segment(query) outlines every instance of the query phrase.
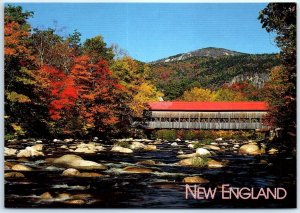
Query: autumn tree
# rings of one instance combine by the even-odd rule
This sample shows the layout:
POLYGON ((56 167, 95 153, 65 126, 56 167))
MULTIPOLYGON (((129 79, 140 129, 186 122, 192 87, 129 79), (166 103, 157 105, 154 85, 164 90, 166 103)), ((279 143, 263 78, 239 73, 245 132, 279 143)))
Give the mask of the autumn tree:
POLYGON ((31 29, 26 20, 34 14, 31 12, 23 12, 20 6, 7 5, 4 10, 4 64, 5 86, 5 127, 6 135, 12 134, 15 136, 29 135, 36 136, 42 134, 46 135, 43 123, 40 118, 43 110, 38 103, 38 98, 32 91, 37 83, 33 77, 36 69, 36 60, 31 50, 32 48, 30 40, 31 34, 31 29))
POLYGON ((273 126, 281 127, 289 131, 295 132, 296 124, 296 11, 297 7, 296 3, 269 3, 266 8, 260 11, 259 18, 263 28, 264 28, 269 32, 273 32, 277 34, 275 40, 278 46, 281 49, 280 56, 284 67, 277 67, 272 70, 271 77, 272 81, 269 83, 268 87, 272 89, 276 88, 276 90, 269 90, 269 102, 271 106, 271 110, 270 114, 273 118, 273 126))
POLYGON ((238 100, 258 101, 261 101, 265 99, 265 94, 262 89, 255 86, 247 81, 243 81, 241 82, 237 82, 230 84, 226 84, 221 88, 229 90, 237 96, 235 99, 238 100))
POLYGON ((186 91, 185 91, 182 97, 182 100, 185 101, 213 101, 214 92, 209 89, 199 88, 195 87, 190 90, 186 91))
POLYGON ((219 88, 213 95, 213 96, 212 100, 215 101, 247 101, 247 99, 242 93, 235 91, 232 90, 227 88, 219 88))
POLYGON ((122 103, 123 87, 113 75, 109 68, 108 63, 104 59, 95 64, 92 61, 89 56, 83 55, 82 56, 76 57, 71 71, 77 90, 78 98, 76 102, 76 109, 78 116, 82 123, 81 130, 81 134, 98 134, 107 133, 115 128, 115 125, 120 121, 122 112, 122 103))
POLYGON ((105 60, 109 62, 113 59, 114 55, 113 50, 112 48, 107 47, 107 45, 104 41, 103 37, 99 35, 99 36, 94 37, 86 40, 83 44, 82 49, 83 47, 83 52, 84 54, 89 56, 94 64, 101 60, 105 60))
POLYGON ((71 50, 72 51, 72 55, 75 57, 80 56, 82 53, 81 35, 81 33, 76 30, 71 34, 70 33, 66 39, 66 42, 71 50))
POLYGON ((289 111, 286 111, 278 111, 277 107, 280 106, 284 106, 285 104, 285 99, 281 97, 286 93, 287 89, 293 85, 286 84, 288 76, 288 75, 287 71, 284 66, 280 65, 282 66, 277 66, 272 69, 270 75, 270 81, 266 83, 265 88, 264 86, 264 91, 266 95, 266 99, 270 104, 271 102, 270 109, 271 113, 269 113, 267 117, 264 119, 267 125, 272 126, 275 124, 278 124, 283 122, 287 122, 291 119, 285 116, 286 113, 293 113, 289 110, 294 110, 292 109, 285 109, 289 111), (275 115, 272 113, 276 113, 275 115))
POLYGON ((127 107, 132 111, 131 116, 137 118, 142 118, 143 111, 147 109, 147 103, 150 101, 158 101, 159 97, 163 97, 163 93, 157 90, 157 88, 149 81, 149 77, 150 69, 148 65, 144 64, 133 59, 127 56, 114 60, 111 68, 114 75, 118 78, 120 82, 125 88, 124 92, 126 93, 124 98, 124 102, 127 107))
POLYGON ((142 83, 137 89, 137 93, 133 96, 132 102, 129 103, 129 107, 133 110, 133 112, 136 117, 140 117, 143 115, 143 111, 146 110, 149 102, 159 101, 163 96, 163 93, 159 91, 151 84, 146 83, 142 83))
POLYGON ((54 29, 49 28, 46 30, 34 29, 32 36, 32 41, 33 51, 37 58, 39 66, 48 65, 64 71, 69 72, 71 67, 73 63, 73 58, 75 54, 75 51, 80 51, 72 48, 76 48, 74 38, 69 38, 65 39, 57 34, 56 34, 54 29))

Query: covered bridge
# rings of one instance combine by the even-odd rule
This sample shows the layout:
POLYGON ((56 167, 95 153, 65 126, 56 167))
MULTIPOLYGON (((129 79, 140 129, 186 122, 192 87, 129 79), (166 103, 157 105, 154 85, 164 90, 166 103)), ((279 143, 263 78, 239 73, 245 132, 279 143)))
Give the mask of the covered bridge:
POLYGON ((165 102, 153 102, 149 103, 149 110, 147 113, 146 129, 229 129, 233 130, 248 129, 258 129, 265 128, 262 123, 262 117, 267 114, 268 107, 266 102, 165 102))

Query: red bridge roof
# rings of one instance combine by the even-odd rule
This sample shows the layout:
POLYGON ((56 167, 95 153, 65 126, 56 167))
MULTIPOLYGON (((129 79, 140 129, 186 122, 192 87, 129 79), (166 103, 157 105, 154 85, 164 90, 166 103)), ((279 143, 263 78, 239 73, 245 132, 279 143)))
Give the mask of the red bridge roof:
POLYGON ((152 110, 175 111, 266 111, 268 110, 268 106, 266 102, 167 102, 164 101, 160 102, 152 102, 148 103, 149 105, 149 109, 152 110))

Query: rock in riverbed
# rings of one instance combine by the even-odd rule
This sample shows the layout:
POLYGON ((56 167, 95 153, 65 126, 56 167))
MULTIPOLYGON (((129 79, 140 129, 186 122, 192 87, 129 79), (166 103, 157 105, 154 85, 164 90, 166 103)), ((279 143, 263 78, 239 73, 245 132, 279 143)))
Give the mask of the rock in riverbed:
POLYGON ((75 150, 74 151, 74 152, 90 154, 93 154, 99 151, 103 151, 104 150, 103 146, 100 145, 95 143, 81 143, 77 145, 75 150))
POLYGON ((102 177, 103 175, 98 173, 92 172, 93 173, 84 172, 82 173, 77 170, 77 169, 70 168, 65 170, 64 170, 62 174, 62 176, 75 177, 102 177))
POLYGON ((206 149, 202 148, 201 148, 197 148, 196 151, 197 154, 201 156, 208 156, 212 154, 206 149))
POLYGON ((131 149, 135 150, 140 149, 144 149, 145 147, 145 145, 139 142, 136 141, 132 142, 132 144, 130 146, 131 149))
POLYGON ((272 155, 278 153, 278 149, 272 148, 267 152, 272 155))
POLYGON ((185 183, 190 183, 188 184, 195 183, 201 184, 205 183, 209 183, 209 180, 206 179, 198 176, 194 176, 192 177, 185 177, 182 182, 185 183))
POLYGON ((177 142, 173 142, 171 145, 171 146, 176 147, 178 146, 177 142))
POLYGON ((208 149, 209 150, 218 151, 221 149, 217 146, 211 145, 206 145, 202 148, 208 149))
POLYGON ((4 164, 5 170, 9 170, 15 165, 17 164, 15 162, 11 162, 5 161, 4 164))
POLYGON ((67 204, 77 205, 81 205, 85 204, 85 201, 80 199, 75 199, 77 200, 73 199, 75 200, 68 200, 63 202, 67 204))
POLYGON ((80 172, 78 170, 73 168, 69 168, 69 169, 64 170, 62 174, 62 176, 76 176, 80 174, 80 172))
POLYGON ((24 165, 18 164, 14 165, 11 169, 11 170, 16 171, 32 171, 32 169, 24 165))
POLYGON ((43 149, 43 144, 37 144, 35 145, 30 147, 33 149, 37 151, 42 151, 43 149))
POLYGON ((130 167, 125 167, 123 170, 123 171, 133 173, 152 173, 153 171, 153 170, 146 168, 139 167, 135 167, 129 166, 130 167))
POLYGON ((156 162, 152 160, 143 160, 145 161, 141 161, 136 164, 145 165, 156 165, 156 162))
POLYGON ((207 160, 204 159, 200 157, 194 157, 190 158, 184 159, 178 162, 179 165, 184 166, 202 167, 200 168, 205 167, 207 166, 207 160))
POLYGON ((241 154, 245 154, 256 155, 261 154, 261 150, 259 148, 256 144, 250 143, 251 144, 246 144, 240 147, 239 151, 241 154))
POLYGON ((190 154, 182 154, 177 156, 177 158, 183 159, 188 158, 196 157, 199 155, 196 153, 192 153, 190 154))
POLYGON ((209 159, 207 163, 208 167, 209 168, 222 168, 224 166, 221 162, 211 159, 210 160, 209 159))
POLYGON ((40 199, 44 200, 48 200, 53 198, 51 194, 48 192, 46 192, 40 195, 40 199))
POLYGON ((25 158, 29 157, 33 157, 44 156, 44 153, 41 152, 36 150, 36 147, 32 146, 34 147, 26 147, 25 149, 21 150, 20 151, 17 155, 18 158, 26 157, 25 158))
POLYGON ((9 173, 5 173, 4 176, 6 178, 24 178, 25 177, 22 173, 18 172, 7 172, 9 173))
POLYGON ((133 151, 131 149, 122 147, 120 146, 115 146, 110 150, 113 152, 126 153, 130 154, 128 153, 133 153, 133 151))
POLYGON ((14 149, 5 147, 4 150, 4 156, 15 156, 17 152, 17 149, 14 149))
POLYGON ((108 168, 106 166, 95 162, 82 159, 80 156, 75 155, 71 154, 66 154, 68 155, 62 155, 64 156, 54 159, 45 159, 50 163, 52 163, 60 166, 73 168, 81 170, 104 170, 108 168))
POLYGON ((157 150, 157 149, 156 145, 146 145, 144 148, 145 151, 153 151, 157 150))
POLYGON ((189 143, 188 148, 192 148, 193 149, 194 148, 194 144, 190 144, 189 143))

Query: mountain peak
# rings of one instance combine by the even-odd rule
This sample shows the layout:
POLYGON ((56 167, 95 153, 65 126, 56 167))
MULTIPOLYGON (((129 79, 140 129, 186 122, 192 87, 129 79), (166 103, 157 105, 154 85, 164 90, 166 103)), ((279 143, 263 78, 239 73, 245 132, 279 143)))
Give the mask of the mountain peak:
POLYGON ((244 54, 246 53, 243 53, 235 51, 222 48, 210 47, 205 48, 199 49, 185 53, 183 53, 168 57, 169 58, 165 58, 152 62, 153 63, 165 62, 178 61, 184 60, 193 57, 210 57, 215 58, 225 56, 231 56, 244 54))

